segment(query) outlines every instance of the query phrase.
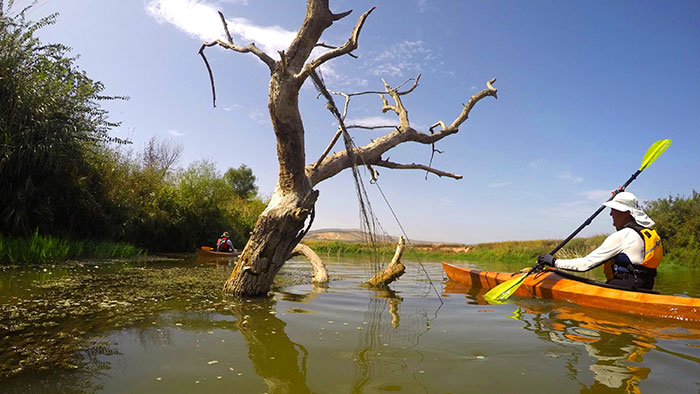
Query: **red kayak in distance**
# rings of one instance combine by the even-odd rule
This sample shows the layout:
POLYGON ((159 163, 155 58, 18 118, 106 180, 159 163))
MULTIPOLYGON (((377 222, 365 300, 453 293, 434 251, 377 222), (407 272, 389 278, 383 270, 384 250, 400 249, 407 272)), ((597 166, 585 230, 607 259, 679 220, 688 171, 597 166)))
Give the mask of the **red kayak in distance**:
POLYGON ((214 248, 207 246, 202 246, 196 250, 196 252, 198 257, 209 258, 234 258, 240 255, 242 251, 236 250, 232 252, 227 252, 215 251, 214 248))

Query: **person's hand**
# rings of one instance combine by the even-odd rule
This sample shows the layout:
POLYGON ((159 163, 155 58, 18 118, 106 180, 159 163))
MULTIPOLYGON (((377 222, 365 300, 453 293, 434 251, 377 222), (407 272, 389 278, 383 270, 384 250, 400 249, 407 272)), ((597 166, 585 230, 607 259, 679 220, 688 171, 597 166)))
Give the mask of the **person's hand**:
POLYGON ((614 196, 619 193, 625 191, 625 188, 621 186, 618 186, 618 188, 610 192, 614 196))
POLYGON ((538 257, 537 263, 541 266, 546 266, 555 267, 555 263, 556 259, 550 254, 546 254, 538 257))

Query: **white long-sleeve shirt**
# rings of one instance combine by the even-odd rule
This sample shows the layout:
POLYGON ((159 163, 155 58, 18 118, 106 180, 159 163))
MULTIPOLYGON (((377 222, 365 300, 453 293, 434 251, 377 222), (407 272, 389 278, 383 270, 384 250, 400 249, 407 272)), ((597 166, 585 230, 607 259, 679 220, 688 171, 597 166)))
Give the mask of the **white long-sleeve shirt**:
POLYGON ((555 266, 559 268, 577 271, 586 271, 599 265, 611 258, 621 253, 625 253, 629 259, 631 263, 639 265, 643 262, 644 248, 644 242, 638 233, 632 228, 626 227, 608 236, 601 245, 585 257, 572 259, 556 259, 555 266))

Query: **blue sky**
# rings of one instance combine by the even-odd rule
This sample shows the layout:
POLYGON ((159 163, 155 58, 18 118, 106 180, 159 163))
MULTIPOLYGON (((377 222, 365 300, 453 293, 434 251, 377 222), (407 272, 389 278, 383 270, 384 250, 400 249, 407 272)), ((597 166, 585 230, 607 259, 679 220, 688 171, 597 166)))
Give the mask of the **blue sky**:
MULTIPOLYGON (((422 73, 419 87, 404 100, 414 128, 425 130, 437 121, 452 122, 471 95, 485 87, 487 81, 497 77, 498 100, 487 98, 478 103, 459 133, 440 141, 434 167, 465 176, 458 181, 416 171, 380 169, 379 183, 410 239, 468 243, 565 237, 639 167, 643 154, 655 140, 672 138, 672 146, 628 188, 643 201, 690 193, 699 186, 700 175, 700 2, 694 1, 436 1, 422 0, 330 1, 333 12, 355 9, 351 15, 333 25, 322 37, 327 44, 343 44, 360 14, 377 5, 363 28, 356 60, 349 57, 334 60, 323 70, 328 89, 347 92, 382 89, 381 77, 393 86, 422 73)), ((133 149, 141 150, 150 137, 169 138, 185 147, 179 167, 204 159, 214 161, 221 172, 244 163, 253 169, 262 195, 273 192, 277 174, 275 142, 267 112, 268 69, 254 56, 211 47, 207 52, 217 86, 217 107, 212 109, 210 86, 205 67, 197 52, 202 42, 223 35, 216 10, 224 12, 235 41, 242 45, 254 42, 273 57, 291 41, 306 12, 302 1, 200 0, 40 0, 28 15, 32 20, 59 11, 58 23, 39 31, 44 42, 60 42, 72 47, 81 68, 106 85, 108 94, 130 96, 130 101, 107 103, 112 119, 123 123, 112 135, 133 140, 133 149)), ((359 228, 358 208, 350 173, 345 172, 318 185, 320 194, 314 228, 359 228)), ((308 82, 299 96, 306 129, 307 162, 316 160, 336 130, 333 119, 308 82)), ((347 123, 390 124, 396 121, 380 111, 380 99, 370 96, 352 100, 347 123)), ((384 228, 395 236, 401 232, 374 185, 366 185, 372 206, 384 228)), ((389 153, 392 161, 428 163, 431 148, 421 145, 404 145, 389 153)), ((609 233, 613 230, 607 210, 582 235, 609 233)), ((379 131, 353 131, 358 145, 381 135, 379 131)), ((29 2, 19 0, 15 10, 29 2)))

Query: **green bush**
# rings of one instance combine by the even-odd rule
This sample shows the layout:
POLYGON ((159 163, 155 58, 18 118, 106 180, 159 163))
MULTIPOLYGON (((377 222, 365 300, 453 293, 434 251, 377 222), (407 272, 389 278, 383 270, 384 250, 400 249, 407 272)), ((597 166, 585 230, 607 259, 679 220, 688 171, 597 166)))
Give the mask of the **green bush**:
POLYGON ((192 251, 197 245, 212 244, 223 231, 229 231, 236 247, 241 248, 266 204, 258 197, 252 170, 244 165, 227 171, 222 177, 213 164, 205 161, 194 163, 184 170, 172 167, 182 152, 182 147, 168 142, 151 139, 142 152, 125 151, 121 140, 108 136, 109 130, 118 124, 110 122, 99 102, 118 98, 102 96, 104 86, 79 70, 65 45, 43 43, 34 35, 37 30, 56 21, 55 13, 34 23, 25 19, 26 8, 12 16, 12 1, 6 4, 0 0, 0 186, 0 232, 4 237, 1 251, 7 259, 42 261, 63 259, 68 252, 60 239, 85 239, 78 255, 109 256, 123 252, 109 250, 114 246, 95 246, 102 241, 127 243, 154 251, 192 251))
POLYGON ((37 227, 42 233, 87 235, 97 230, 100 205, 100 177, 90 163, 90 155, 103 143, 117 140, 107 135, 108 130, 115 124, 108 121, 106 112, 98 102, 114 98, 101 95, 104 85, 92 80, 74 64, 74 58, 68 57, 68 48, 59 44, 45 44, 33 35, 37 30, 55 22, 56 15, 51 15, 36 22, 25 21, 26 9, 11 17, 12 1, 7 7, 0 1, 0 186, 0 232, 28 237, 37 227))
POLYGON ((693 266, 700 266, 700 194, 694 190, 689 198, 678 196, 665 198, 645 203, 645 210, 656 223, 656 228, 662 239, 664 250, 664 263, 672 263, 693 266))

